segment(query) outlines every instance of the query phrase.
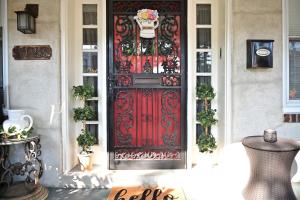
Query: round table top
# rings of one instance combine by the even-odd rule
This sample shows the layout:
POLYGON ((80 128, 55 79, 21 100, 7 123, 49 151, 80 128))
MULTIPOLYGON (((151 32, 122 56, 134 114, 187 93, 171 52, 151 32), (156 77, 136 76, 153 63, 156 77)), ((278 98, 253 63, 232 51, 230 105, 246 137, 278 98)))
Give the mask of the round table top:
POLYGON ((9 145, 21 144, 33 141, 39 139, 39 135, 33 135, 31 136, 27 137, 29 138, 18 140, 20 139, 14 139, 0 140, 0 146, 9 145))
POLYGON ((245 137, 242 142, 243 145, 249 148, 265 151, 283 152, 290 151, 298 151, 300 148, 300 143, 294 140, 282 138, 277 138, 277 142, 272 143, 264 141, 264 137, 262 136, 248 136, 250 137, 245 137))

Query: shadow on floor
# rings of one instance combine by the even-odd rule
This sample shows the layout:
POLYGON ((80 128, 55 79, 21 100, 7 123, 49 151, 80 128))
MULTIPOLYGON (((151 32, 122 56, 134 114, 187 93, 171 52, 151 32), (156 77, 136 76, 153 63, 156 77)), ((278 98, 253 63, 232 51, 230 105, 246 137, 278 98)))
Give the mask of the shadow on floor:
POLYGON ((110 191, 110 189, 79 189, 59 188, 48 188, 49 192, 49 196, 48 196, 47 200, 106 200, 110 191))

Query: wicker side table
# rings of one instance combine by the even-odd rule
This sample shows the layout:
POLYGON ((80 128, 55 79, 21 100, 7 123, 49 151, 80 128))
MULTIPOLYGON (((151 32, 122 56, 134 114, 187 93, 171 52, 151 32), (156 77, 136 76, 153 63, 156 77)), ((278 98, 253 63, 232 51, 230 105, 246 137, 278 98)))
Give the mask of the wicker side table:
POLYGON ((250 177, 247 185, 243 192, 243 196, 248 200, 297 200, 293 191, 291 184, 290 170, 293 161, 300 148, 300 144, 295 141, 287 139, 278 138, 277 142, 271 143, 264 141, 263 136, 252 136, 244 138, 242 143, 245 148, 250 161, 251 171, 250 177))

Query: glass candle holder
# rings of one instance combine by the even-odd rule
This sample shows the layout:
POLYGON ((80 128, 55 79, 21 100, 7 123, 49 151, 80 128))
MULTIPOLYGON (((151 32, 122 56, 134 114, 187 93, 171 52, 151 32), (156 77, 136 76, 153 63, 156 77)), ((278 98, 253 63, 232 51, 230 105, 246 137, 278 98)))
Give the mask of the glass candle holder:
POLYGON ((273 143, 277 141, 277 132, 275 130, 271 129, 267 129, 265 130, 264 131, 264 141, 267 142, 273 143))

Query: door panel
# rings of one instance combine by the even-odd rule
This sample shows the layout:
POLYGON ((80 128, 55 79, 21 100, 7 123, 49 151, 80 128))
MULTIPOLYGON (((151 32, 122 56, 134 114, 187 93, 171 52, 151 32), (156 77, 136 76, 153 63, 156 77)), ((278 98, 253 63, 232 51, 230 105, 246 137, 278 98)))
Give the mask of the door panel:
POLYGON ((109 145, 110 169, 122 169, 175 168, 186 168, 186 61, 185 57, 186 33, 186 27, 182 24, 186 24, 185 1, 178 0, 170 1, 108 1, 108 27, 109 35, 108 93, 109 145), (140 29, 133 17, 135 16, 140 8, 145 8, 158 10, 159 16, 159 26, 156 30, 154 39, 140 38, 140 29))

